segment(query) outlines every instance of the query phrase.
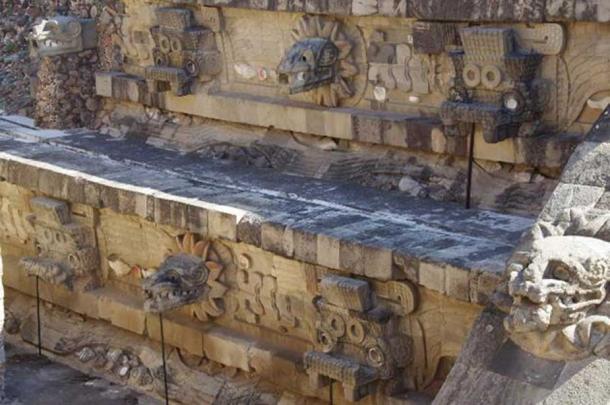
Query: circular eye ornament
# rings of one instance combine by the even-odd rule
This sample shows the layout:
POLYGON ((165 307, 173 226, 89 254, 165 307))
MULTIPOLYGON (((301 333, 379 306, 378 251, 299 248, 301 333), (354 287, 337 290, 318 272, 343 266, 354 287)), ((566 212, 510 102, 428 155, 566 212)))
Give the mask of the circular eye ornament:
POLYGON ((172 48, 171 42, 169 38, 169 37, 163 34, 159 34, 159 40, 158 38, 159 46, 161 52, 166 54, 170 52, 172 48))
POLYGON ((200 69, 199 65, 196 60, 189 59, 185 62, 184 67, 185 71, 192 77, 195 77, 199 75, 200 69))
POLYGON ((385 355, 381 347, 377 346, 373 346, 367 349, 367 359, 370 365, 374 367, 382 367, 385 363, 385 355))
POLYGON ((468 64, 464 67, 463 74, 463 79, 465 84, 469 87, 476 87, 481 84, 481 72, 480 68, 476 65, 472 64, 468 64))
POLYGON ((489 89, 495 89, 501 84, 502 80, 502 74, 499 68, 493 65, 489 65, 482 68, 481 79, 484 86, 489 89))

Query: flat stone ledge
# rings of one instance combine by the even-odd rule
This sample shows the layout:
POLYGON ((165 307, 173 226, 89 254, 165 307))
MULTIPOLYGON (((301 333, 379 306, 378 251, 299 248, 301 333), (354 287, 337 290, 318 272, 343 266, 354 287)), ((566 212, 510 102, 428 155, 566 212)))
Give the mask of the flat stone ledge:
MULTIPOLYGON (((218 92, 177 97, 164 93, 151 98, 149 94, 141 94, 137 91, 126 93, 125 88, 143 89, 143 79, 118 72, 96 72, 96 89, 99 96, 164 108, 176 112, 223 121, 250 125, 266 128, 273 128, 370 144, 389 146, 430 153, 455 156, 466 158, 468 153, 468 137, 448 136, 440 120, 433 117, 423 117, 383 111, 372 111, 350 108, 325 108, 304 103, 231 92, 218 92)), ((486 143, 480 131, 476 136, 475 158, 537 167, 560 168, 564 166, 577 144, 583 141, 581 137, 570 134, 560 134, 532 137, 510 138, 496 144, 486 143)))
POLYGON ((200 233, 212 237, 251 244, 282 256, 380 280, 407 279, 460 300, 484 304, 494 287, 519 236, 533 224, 532 219, 480 210, 467 211, 457 205, 406 197, 397 193, 383 193, 356 186, 281 175, 275 172, 217 162, 157 149, 137 140, 121 140, 100 135, 85 133, 60 137, 48 142, 24 143, 10 137, 0 138, 0 175, 5 181, 46 194, 51 197, 111 210, 126 215, 136 215, 150 221, 200 233))

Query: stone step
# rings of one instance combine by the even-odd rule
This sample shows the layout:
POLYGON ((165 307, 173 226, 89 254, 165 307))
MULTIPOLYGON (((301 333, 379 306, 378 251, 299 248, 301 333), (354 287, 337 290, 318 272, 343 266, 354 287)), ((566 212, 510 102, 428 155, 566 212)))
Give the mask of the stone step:
POLYGON ((521 233, 531 227, 533 219, 483 210, 465 210, 459 205, 409 197, 394 192, 381 192, 350 184, 309 179, 279 174, 271 170, 259 169, 158 149, 137 139, 119 139, 85 131, 65 133, 61 137, 24 143, 14 131, 6 131, 0 123, 0 176, 7 181, 57 198, 113 210, 121 214, 137 215, 154 222, 229 240, 247 243, 286 257, 380 280, 404 278, 457 299, 482 304, 487 302, 521 233))

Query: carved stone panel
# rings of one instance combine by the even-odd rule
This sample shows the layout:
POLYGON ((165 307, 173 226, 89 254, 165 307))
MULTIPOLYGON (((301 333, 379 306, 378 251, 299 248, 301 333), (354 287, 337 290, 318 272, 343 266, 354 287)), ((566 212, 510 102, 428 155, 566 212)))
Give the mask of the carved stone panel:
POLYGON ((541 54, 518 48, 513 30, 508 28, 484 27, 462 28, 460 33, 464 51, 456 51, 451 53, 456 75, 454 87, 449 101, 442 104, 440 113, 447 130, 451 133, 457 133, 460 123, 481 124, 485 141, 495 143, 514 136, 525 136, 533 134, 536 127, 536 121, 540 119, 543 107, 540 103, 540 95, 535 80, 541 60, 541 54))
POLYGON ((271 268, 264 269, 259 266, 253 266, 252 258, 244 252, 238 259, 238 266, 235 276, 236 286, 231 292, 230 312, 235 320, 293 335, 301 336, 309 334, 309 321, 305 314, 301 297, 282 288, 281 281, 272 273, 271 268))
POLYGON ((75 221, 69 206, 66 202, 44 197, 35 197, 30 200, 32 212, 29 218, 33 232, 30 237, 34 242, 38 255, 31 257, 23 257, 20 264, 29 276, 35 276, 49 283, 62 285, 70 289, 89 290, 98 287, 100 283, 99 264, 99 256, 95 232, 93 226, 75 221))
POLYGON ((401 317, 413 311, 415 307, 413 291, 407 284, 392 282, 384 284, 381 293, 385 296, 383 300, 379 298, 368 281, 358 279, 329 275, 322 279, 320 285, 320 295, 315 299, 319 317, 316 326, 316 350, 307 352, 304 357, 304 363, 312 385, 319 388, 327 384, 332 380, 342 383, 345 398, 351 401, 357 401, 381 388, 377 382, 400 386, 405 368, 412 362, 413 357, 411 337, 407 336, 401 325, 401 317), (401 287, 393 284, 399 284, 409 291, 408 297, 400 293, 401 287), (398 298, 404 299, 403 305, 395 305, 398 298))
POLYGON ((161 8, 156 10, 156 14, 159 25, 151 28, 151 32, 155 47, 152 52, 155 65, 145 68, 145 78, 151 93, 155 93, 170 90, 177 96, 181 96, 192 93, 192 85, 198 81, 207 82, 222 71, 222 62, 220 54, 216 47, 214 32, 204 27, 196 25, 191 10, 178 8, 161 8))

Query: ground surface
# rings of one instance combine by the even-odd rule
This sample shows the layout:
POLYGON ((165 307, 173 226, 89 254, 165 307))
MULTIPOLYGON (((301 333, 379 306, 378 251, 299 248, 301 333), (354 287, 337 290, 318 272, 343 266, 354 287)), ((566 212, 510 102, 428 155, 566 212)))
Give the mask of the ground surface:
POLYGON ((66 366, 51 361, 44 357, 40 357, 33 351, 26 351, 7 344, 6 405, 157 405, 162 403, 134 391, 99 378, 88 376, 66 366))

